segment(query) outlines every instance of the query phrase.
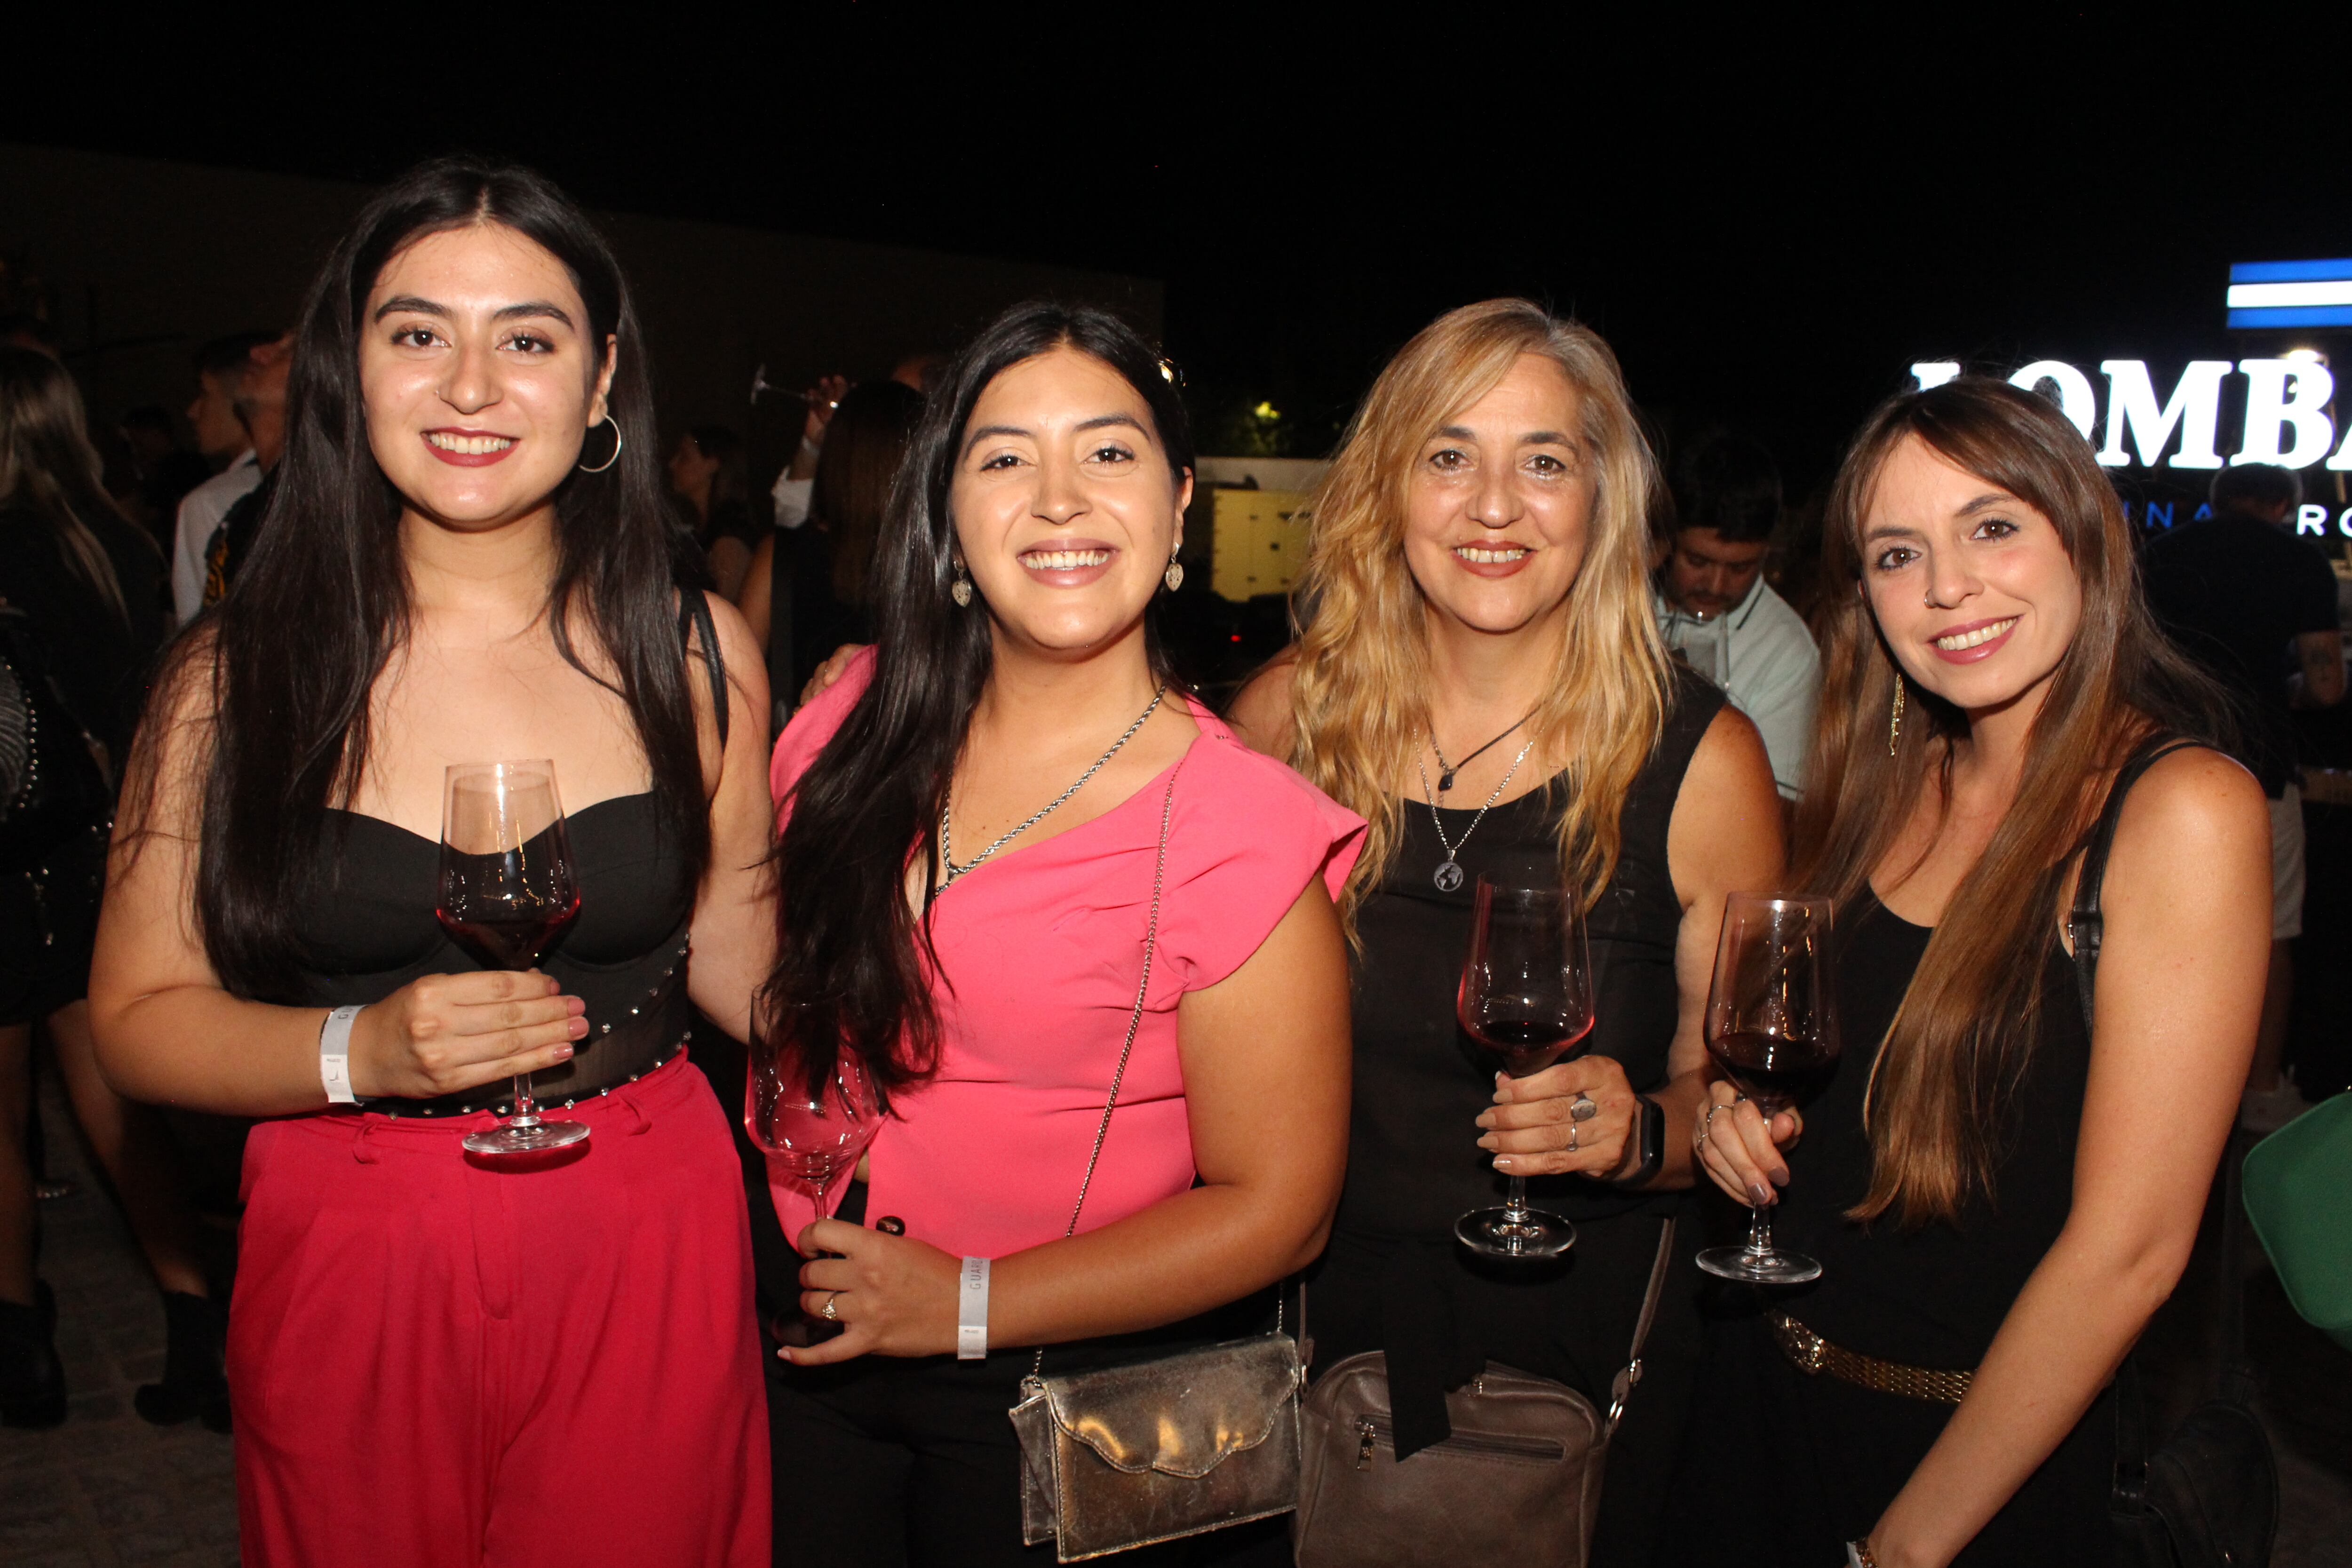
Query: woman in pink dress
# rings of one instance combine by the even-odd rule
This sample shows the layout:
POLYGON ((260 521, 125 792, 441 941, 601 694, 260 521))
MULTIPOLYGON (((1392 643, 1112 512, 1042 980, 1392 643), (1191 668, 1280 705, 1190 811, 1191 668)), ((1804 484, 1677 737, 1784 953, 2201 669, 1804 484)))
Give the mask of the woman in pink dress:
POLYGON ((777 1211, 803 1256, 802 1310, 842 1325, 837 1337, 784 1348, 770 1383, 780 1542, 809 1563, 978 1564, 1052 1559, 1021 1544, 1013 1405, 1039 1346, 1050 1374, 1272 1326, 1267 1288, 1318 1255, 1344 1169, 1349 1081, 1346 962, 1332 899, 1352 864, 1362 824, 1281 764, 1251 751, 1172 682, 1146 614, 1163 582, 1172 590, 1192 453, 1171 370, 1123 322, 1097 310, 1026 304, 1002 316, 945 372, 902 470, 877 560, 879 643, 786 729, 771 770, 782 823, 779 957, 761 1009, 786 1073, 819 1084, 853 1056, 890 1109, 837 1218, 817 1216, 807 1190, 778 1179, 777 1211), (1154 910, 1158 933, 1132 1050, 1074 1235, 1067 1235, 1134 1010, 1154 910), (977 1259, 989 1263, 984 1310, 959 1282, 977 1259))

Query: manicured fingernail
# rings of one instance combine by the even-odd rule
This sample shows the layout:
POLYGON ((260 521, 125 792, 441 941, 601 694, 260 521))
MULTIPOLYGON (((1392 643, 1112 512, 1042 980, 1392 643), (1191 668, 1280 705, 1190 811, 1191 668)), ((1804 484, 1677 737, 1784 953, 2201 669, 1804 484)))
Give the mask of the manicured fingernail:
POLYGON ((584 1016, 574 1016, 568 1024, 567 1028, 572 1037, 575 1039, 584 1037, 588 1032, 588 1025, 584 1016))
POLYGON ((569 997, 567 1001, 568 1007, 574 1017, 583 1016, 587 1009, 584 1000, 578 997, 569 997))
POLYGON ((565 1045, 558 1047, 556 1058, 558 1061, 570 1058, 574 1053, 573 1047, 569 1045, 565 1045))
POLYGON ((1747 1189, 1748 1198, 1752 1206, 1759 1207, 1768 1206, 1772 1202, 1771 1192, 1760 1183, 1750 1183, 1747 1189))
POLYGON ((1475 1120, 1475 1123, 1482 1128, 1492 1128, 1496 1125, 1493 1111, 1481 1112, 1475 1120))
POLYGON ((1776 1187, 1784 1187, 1788 1184, 1790 1178, 1790 1172, 1784 1167, 1770 1173, 1770 1178, 1776 1187))
POLYGON ((1508 1172, 1513 1169, 1514 1163, 1510 1156, 1498 1156, 1493 1162, 1494 1167, 1500 1171, 1508 1172))
POLYGON ((1477 1139, 1477 1145, 1483 1149, 1492 1150, 1497 1147, 1496 1140, 1490 1134, 1477 1139))

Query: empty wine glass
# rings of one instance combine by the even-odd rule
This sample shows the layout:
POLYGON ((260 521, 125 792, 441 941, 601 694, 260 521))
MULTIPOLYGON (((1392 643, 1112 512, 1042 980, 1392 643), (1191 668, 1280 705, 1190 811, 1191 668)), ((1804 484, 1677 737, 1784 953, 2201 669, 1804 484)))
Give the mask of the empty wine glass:
MULTIPOLYGON (((531 970, 556 944, 579 913, 581 901, 551 761, 534 760, 453 765, 445 771, 445 805, 436 917, 450 937, 488 969, 531 970)), ((532 1098, 529 1073, 515 1075, 513 1114, 497 1130, 468 1134, 462 1142, 467 1152, 510 1156, 562 1147, 589 1138, 591 1129, 581 1121, 542 1119, 532 1098)))
POLYGON ((747 1132, 788 1180, 811 1191, 818 1216, 828 1217, 827 1192, 836 1175, 852 1169, 877 1132, 882 1118, 859 1058, 846 1050, 840 1052, 824 1094, 811 1095, 804 1074, 772 1048, 753 1048, 744 1111, 747 1132))
MULTIPOLYGON (((1581 900, 1554 878, 1537 887, 1502 884, 1482 872, 1475 888, 1472 937, 1457 998, 1457 1018, 1463 1029, 1512 1078, 1525 1078, 1581 1050, 1595 1022, 1590 959, 1581 900)), ((1527 1205, 1524 1175, 1510 1175, 1506 1205, 1471 1211, 1458 1217, 1454 1232, 1462 1245, 1483 1257, 1504 1259, 1557 1258, 1574 1246, 1575 1227, 1564 1217, 1527 1205)))
MULTIPOLYGON (((1718 1067, 1767 1119, 1817 1089, 1836 1063, 1840 1049, 1831 957, 1832 900, 1824 897, 1773 897, 1733 893, 1727 900, 1705 1025, 1706 1045, 1718 1067)), ((1698 1254, 1699 1268, 1721 1278, 1756 1284, 1793 1285, 1819 1278, 1822 1265, 1803 1254, 1774 1249, 1768 1205, 1751 1205, 1751 1228, 1746 1245, 1709 1248, 1698 1254)))

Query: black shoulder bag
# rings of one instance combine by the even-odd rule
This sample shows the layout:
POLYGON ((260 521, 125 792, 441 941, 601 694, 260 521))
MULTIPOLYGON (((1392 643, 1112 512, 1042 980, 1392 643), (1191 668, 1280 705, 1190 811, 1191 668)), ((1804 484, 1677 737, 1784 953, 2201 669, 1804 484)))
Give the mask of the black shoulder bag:
MULTIPOLYGON (((2221 1347, 2215 1394, 2197 1408, 2162 1447, 2149 1453, 2142 1379, 2135 1358, 2126 1357, 2116 1376, 2116 1458, 2110 1507, 2122 1563, 2131 1568, 2264 1568, 2270 1558, 2279 1509, 2276 1463, 2266 1435, 2250 1406, 2256 1384, 2245 1352, 2242 1284, 2235 1268, 2242 1229, 2239 1162, 2234 1140, 2223 1161, 2225 1188, 2221 1252, 2221 1347)), ((2093 1027, 2095 971, 2103 935, 2101 896, 2105 868, 2126 793, 2154 762, 2193 742, 2168 738, 2143 747, 2119 773, 2085 849, 2069 924, 2074 942, 2079 995, 2086 1033, 2093 1027)))

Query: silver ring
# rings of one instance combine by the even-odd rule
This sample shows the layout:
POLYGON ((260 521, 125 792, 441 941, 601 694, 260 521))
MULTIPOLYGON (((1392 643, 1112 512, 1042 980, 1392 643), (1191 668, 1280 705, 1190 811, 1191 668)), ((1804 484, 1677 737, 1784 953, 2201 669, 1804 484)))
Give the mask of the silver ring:
POLYGON ((818 1315, 829 1321, 838 1322, 839 1319, 836 1306, 837 1297, 842 1292, 833 1291, 818 1315))
POLYGON ((1585 1091, 1579 1090, 1571 1100, 1570 1115, 1573 1121, 1580 1122, 1591 1119, 1598 1113, 1598 1106, 1585 1091))
POLYGON ((1694 1152, 1704 1149, 1711 1134, 1712 1121, 1715 1114, 1731 1107, 1723 1102, 1713 1102, 1703 1119, 1701 1133, 1694 1144, 1694 1152))
POLYGON ((1569 1131, 1569 1136, 1566 1147, 1567 1152, 1573 1153, 1579 1152, 1579 1138, 1580 1127, 1576 1121, 1571 1121, 1569 1131))

